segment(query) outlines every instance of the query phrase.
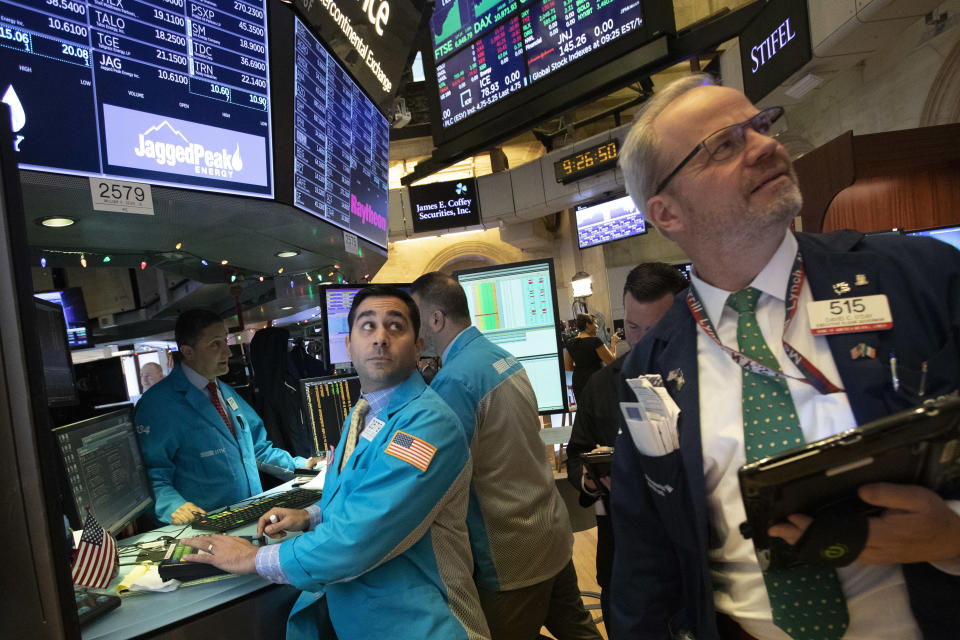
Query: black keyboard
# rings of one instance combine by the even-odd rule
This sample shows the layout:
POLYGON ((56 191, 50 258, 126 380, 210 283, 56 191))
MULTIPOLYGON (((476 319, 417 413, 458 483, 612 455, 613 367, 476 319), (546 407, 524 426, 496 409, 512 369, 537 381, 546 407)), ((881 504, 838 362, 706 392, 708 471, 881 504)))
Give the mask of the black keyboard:
POLYGON ((194 529, 224 532, 258 521, 259 517, 274 507, 297 509, 305 508, 319 501, 322 494, 320 490, 294 489, 286 492, 265 497, 235 509, 201 517, 191 524, 194 529))

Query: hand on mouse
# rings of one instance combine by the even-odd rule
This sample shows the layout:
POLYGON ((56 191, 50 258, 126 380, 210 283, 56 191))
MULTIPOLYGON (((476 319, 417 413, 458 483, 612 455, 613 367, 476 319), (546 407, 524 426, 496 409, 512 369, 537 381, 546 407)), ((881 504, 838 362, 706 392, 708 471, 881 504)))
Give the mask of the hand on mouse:
POLYGON ((306 531, 311 523, 307 510, 299 509, 273 508, 259 518, 257 529, 257 536, 265 535, 274 538, 284 537, 286 531, 306 531))

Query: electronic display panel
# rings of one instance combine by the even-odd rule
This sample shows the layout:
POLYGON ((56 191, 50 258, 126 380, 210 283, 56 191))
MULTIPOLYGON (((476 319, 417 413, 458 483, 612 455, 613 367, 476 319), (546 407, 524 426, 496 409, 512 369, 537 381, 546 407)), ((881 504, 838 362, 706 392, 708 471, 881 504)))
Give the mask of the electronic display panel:
POLYGON ((78 404, 79 399, 74 379, 72 360, 67 342, 64 310, 60 305, 43 299, 35 298, 36 314, 35 318, 37 333, 40 340, 40 353, 48 407, 54 407, 78 404))
POLYGON ((576 211, 578 242, 581 249, 614 241, 646 233, 644 217, 630 196, 626 195, 616 199, 577 206, 576 211))
POLYGON ((142 460, 132 417, 132 408, 128 408, 55 429, 53 433, 58 443, 77 515, 82 522, 88 508, 104 529, 114 536, 129 522, 153 504, 145 466, 142 460))
POLYGON ((84 348, 92 346, 92 341, 87 329, 88 318, 81 287, 72 287, 67 289, 56 291, 35 293, 34 297, 55 303, 63 308, 68 344, 71 349, 84 348))
POLYGON ((300 388, 304 412, 312 439, 313 455, 318 455, 332 450, 338 445, 346 418, 349 412, 360 397, 361 393, 359 378, 354 375, 300 379, 300 388))
POLYGON ((924 236, 933 238, 945 242, 960 250, 960 225, 955 226, 951 226, 921 230, 908 231, 905 235, 914 236, 924 236))
POLYGON ((267 38, 265 0, 157 0, 151 3, 128 0, 30 0, 0 5, 0 99, 11 107, 18 161, 23 168, 93 176, 105 176, 214 191, 268 197, 273 196, 267 38))
POLYGON ((439 2, 431 19, 431 35, 433 39, 442 127, 449 127, 621 37, 640 28, 643 23, 643 13, 640 0, 625 3, 608 0, 555 0, 525 1, 455 0, 445 5, 439 2), (465 23, 463 18, 473 16, 473 22, 465 23))
POLYGON ((295 20, 294 155, 294 205, 384 248, 387 244, 389 125, 386 119, 321 44, 299 20, 295 20))
MULTIPOLYGON (((345 344, 345 339, 349 334, 349 328, 348 315, 354 298, 360 290, 371 285, 335 285, 320 287, 323 293, 322 318, 323 328, 326 344, 326 352, 327 364, 343 368, 352 364, 345 344)), ((393 285, 409 293, 409 283, 393 285)))
POLYGON ((534 390, 540 414, 565 411, 565 392, 561 342, 558 331, 559 317, 557 313, 556 284, 552 259, 546 259, 459 271, 453 273, 465 291, 472 322, 486 337, 512 354, 523 366, 534 390))

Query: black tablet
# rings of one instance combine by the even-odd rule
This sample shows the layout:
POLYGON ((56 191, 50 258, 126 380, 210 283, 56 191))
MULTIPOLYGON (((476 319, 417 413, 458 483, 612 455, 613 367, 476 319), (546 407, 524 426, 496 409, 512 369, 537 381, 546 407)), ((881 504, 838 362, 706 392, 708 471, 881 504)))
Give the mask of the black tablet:
POLYGON ((873 509, 856 496, 858 486, 875 482, 922 485, 948 497, 960 496, 960 398, 949 396, 930 401, 917 408, 897 413, 859 427, 744 466, 738 471, 747 520, 740 528, 744 536, 752 539, 762 568, 780 569, 801 564, 790 545, 776 543, 767 534, 768 528, 794 513, 804 513, 816 517, 818 513, 862 514, 873 509))

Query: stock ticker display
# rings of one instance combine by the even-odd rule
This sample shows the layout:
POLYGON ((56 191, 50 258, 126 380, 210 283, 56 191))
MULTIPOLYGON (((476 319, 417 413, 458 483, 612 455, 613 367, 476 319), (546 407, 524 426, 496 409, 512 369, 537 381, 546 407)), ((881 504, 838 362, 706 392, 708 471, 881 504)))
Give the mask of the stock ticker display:
POLYGON ((443 126, 448 127, 477 112, 641 26, 643 18, 640 0, 625 3, 612 0, 439 0, 430 21, 443 126))
POLYGON ((294 129, 294 205, 382 247, 386 247, 388 195, 389 124, 378 109, 301 22, 296 19, 294 129))
POLYGON ((0 4, 0 99, 11 108, 16 149, 21 167, 97 176, 102 175, 249 195, 272 196, 268 60, 265 0, 23 0, 0 4))

